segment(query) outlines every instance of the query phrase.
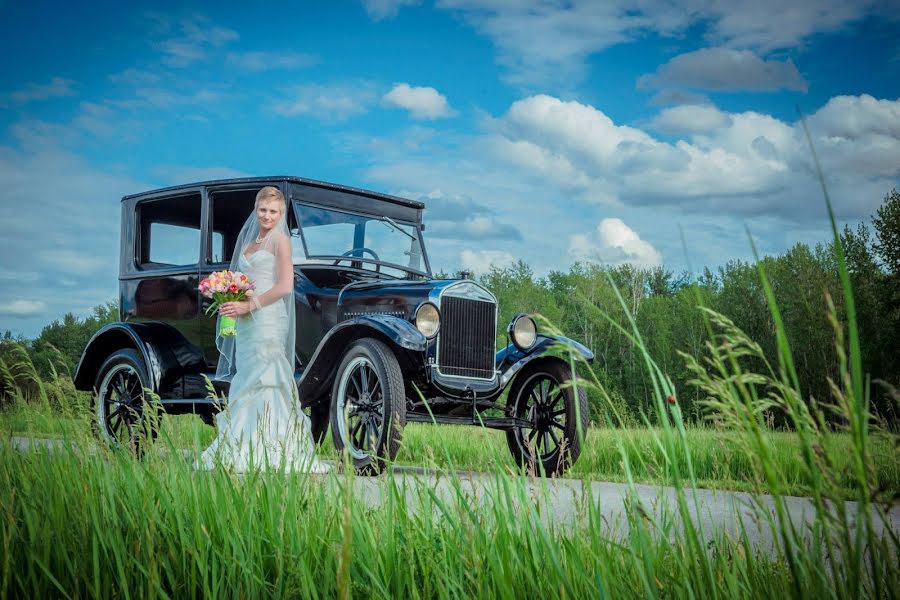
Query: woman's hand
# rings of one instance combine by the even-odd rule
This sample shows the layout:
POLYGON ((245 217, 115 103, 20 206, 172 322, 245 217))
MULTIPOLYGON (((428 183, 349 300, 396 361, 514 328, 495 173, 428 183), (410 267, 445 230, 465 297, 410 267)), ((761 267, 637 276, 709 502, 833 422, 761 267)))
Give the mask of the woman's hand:
POLYGON ((219 314, 223 316, 232 317, 232 318, 250 313, 255 305, 250 301, 236 301, 232 302, 225 302, 219 306, 219 314))

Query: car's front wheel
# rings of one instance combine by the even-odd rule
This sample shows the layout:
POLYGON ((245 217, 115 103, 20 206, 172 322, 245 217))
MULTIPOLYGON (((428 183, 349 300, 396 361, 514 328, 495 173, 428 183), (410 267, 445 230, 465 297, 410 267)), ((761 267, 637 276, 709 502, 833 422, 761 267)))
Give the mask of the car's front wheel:
POLYGON ((149 385, 149 377, 142 357, 134 349, 121 349, 109 356, 99 370, 95 384, 96 394, 93 398, 93 429, 99 438, 114 447, 130 448, 140 455, 157 434, 158 422, 157 416, 148 409, 149 402, 145 390, 149 385))
POLYGON ((542 468, 544 473, 548 476, 561 474, 575 463, 580 454, 589 419, 587 396, 583 386, 576 390, 571 386, 572 372, 569 366, 560 360, 550 359, 526 368, 517 376, 510 389, 507 404, 507 414, 527 421, 529 425, 507 430, 507 440, 511 453, 518 463, 535 472, 542 468), (580 422, 582 435, 577 434, 580 422))
POLYGON ((399 449, 402 430, 405 424, 405 395, 402 375, 397 359, 386 344, 376 339, 366 338, 356 341, 346 352, 337 371, 332 391, 331 412, 332 437, 339 454, 346 450, 354 466, 360 473, 377 473, 383 470, 387 461, 394 459, 399 449))

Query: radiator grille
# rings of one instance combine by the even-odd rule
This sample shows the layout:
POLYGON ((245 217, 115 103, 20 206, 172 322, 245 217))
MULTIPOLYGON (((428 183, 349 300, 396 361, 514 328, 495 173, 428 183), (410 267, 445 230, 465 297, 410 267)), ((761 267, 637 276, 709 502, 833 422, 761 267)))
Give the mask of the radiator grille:
POLYGON ((493 302, 450 296, 444 296, 441 301, 441 329, 439 334, 438 363, 440 372, 445 375, 487 379, 493 377, 494 371, 496 324, 496 306, 493 302))

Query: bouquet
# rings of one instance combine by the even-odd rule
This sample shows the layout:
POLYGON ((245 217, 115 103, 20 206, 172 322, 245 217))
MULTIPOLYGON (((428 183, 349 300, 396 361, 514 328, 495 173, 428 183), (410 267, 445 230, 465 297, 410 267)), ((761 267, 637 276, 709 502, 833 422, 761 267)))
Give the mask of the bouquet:
MULTIPOLYGON (((255 285, 243 272, 225 270, 212 273, 209 277, 203 279, 199 285, 199 290, 203 296, 213 299, 212 304, 205 311, 207 315, 216 310, 222 304, 226 302, 243 301, 253 296, 255 285)), ((223 336, 234 336, 236 323, 234 318, 222 316, 219 323, 219 334, 223 336)))

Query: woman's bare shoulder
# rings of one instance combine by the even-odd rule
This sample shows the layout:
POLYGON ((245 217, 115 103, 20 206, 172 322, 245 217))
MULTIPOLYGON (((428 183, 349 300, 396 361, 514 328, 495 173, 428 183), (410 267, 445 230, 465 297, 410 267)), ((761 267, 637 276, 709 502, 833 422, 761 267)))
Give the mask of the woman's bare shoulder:
POLYGON ((276 236, 274 240, 274 244, 278 252, 291 252, 291 239, 289 235, 283 232, 275 232, 276 236))

